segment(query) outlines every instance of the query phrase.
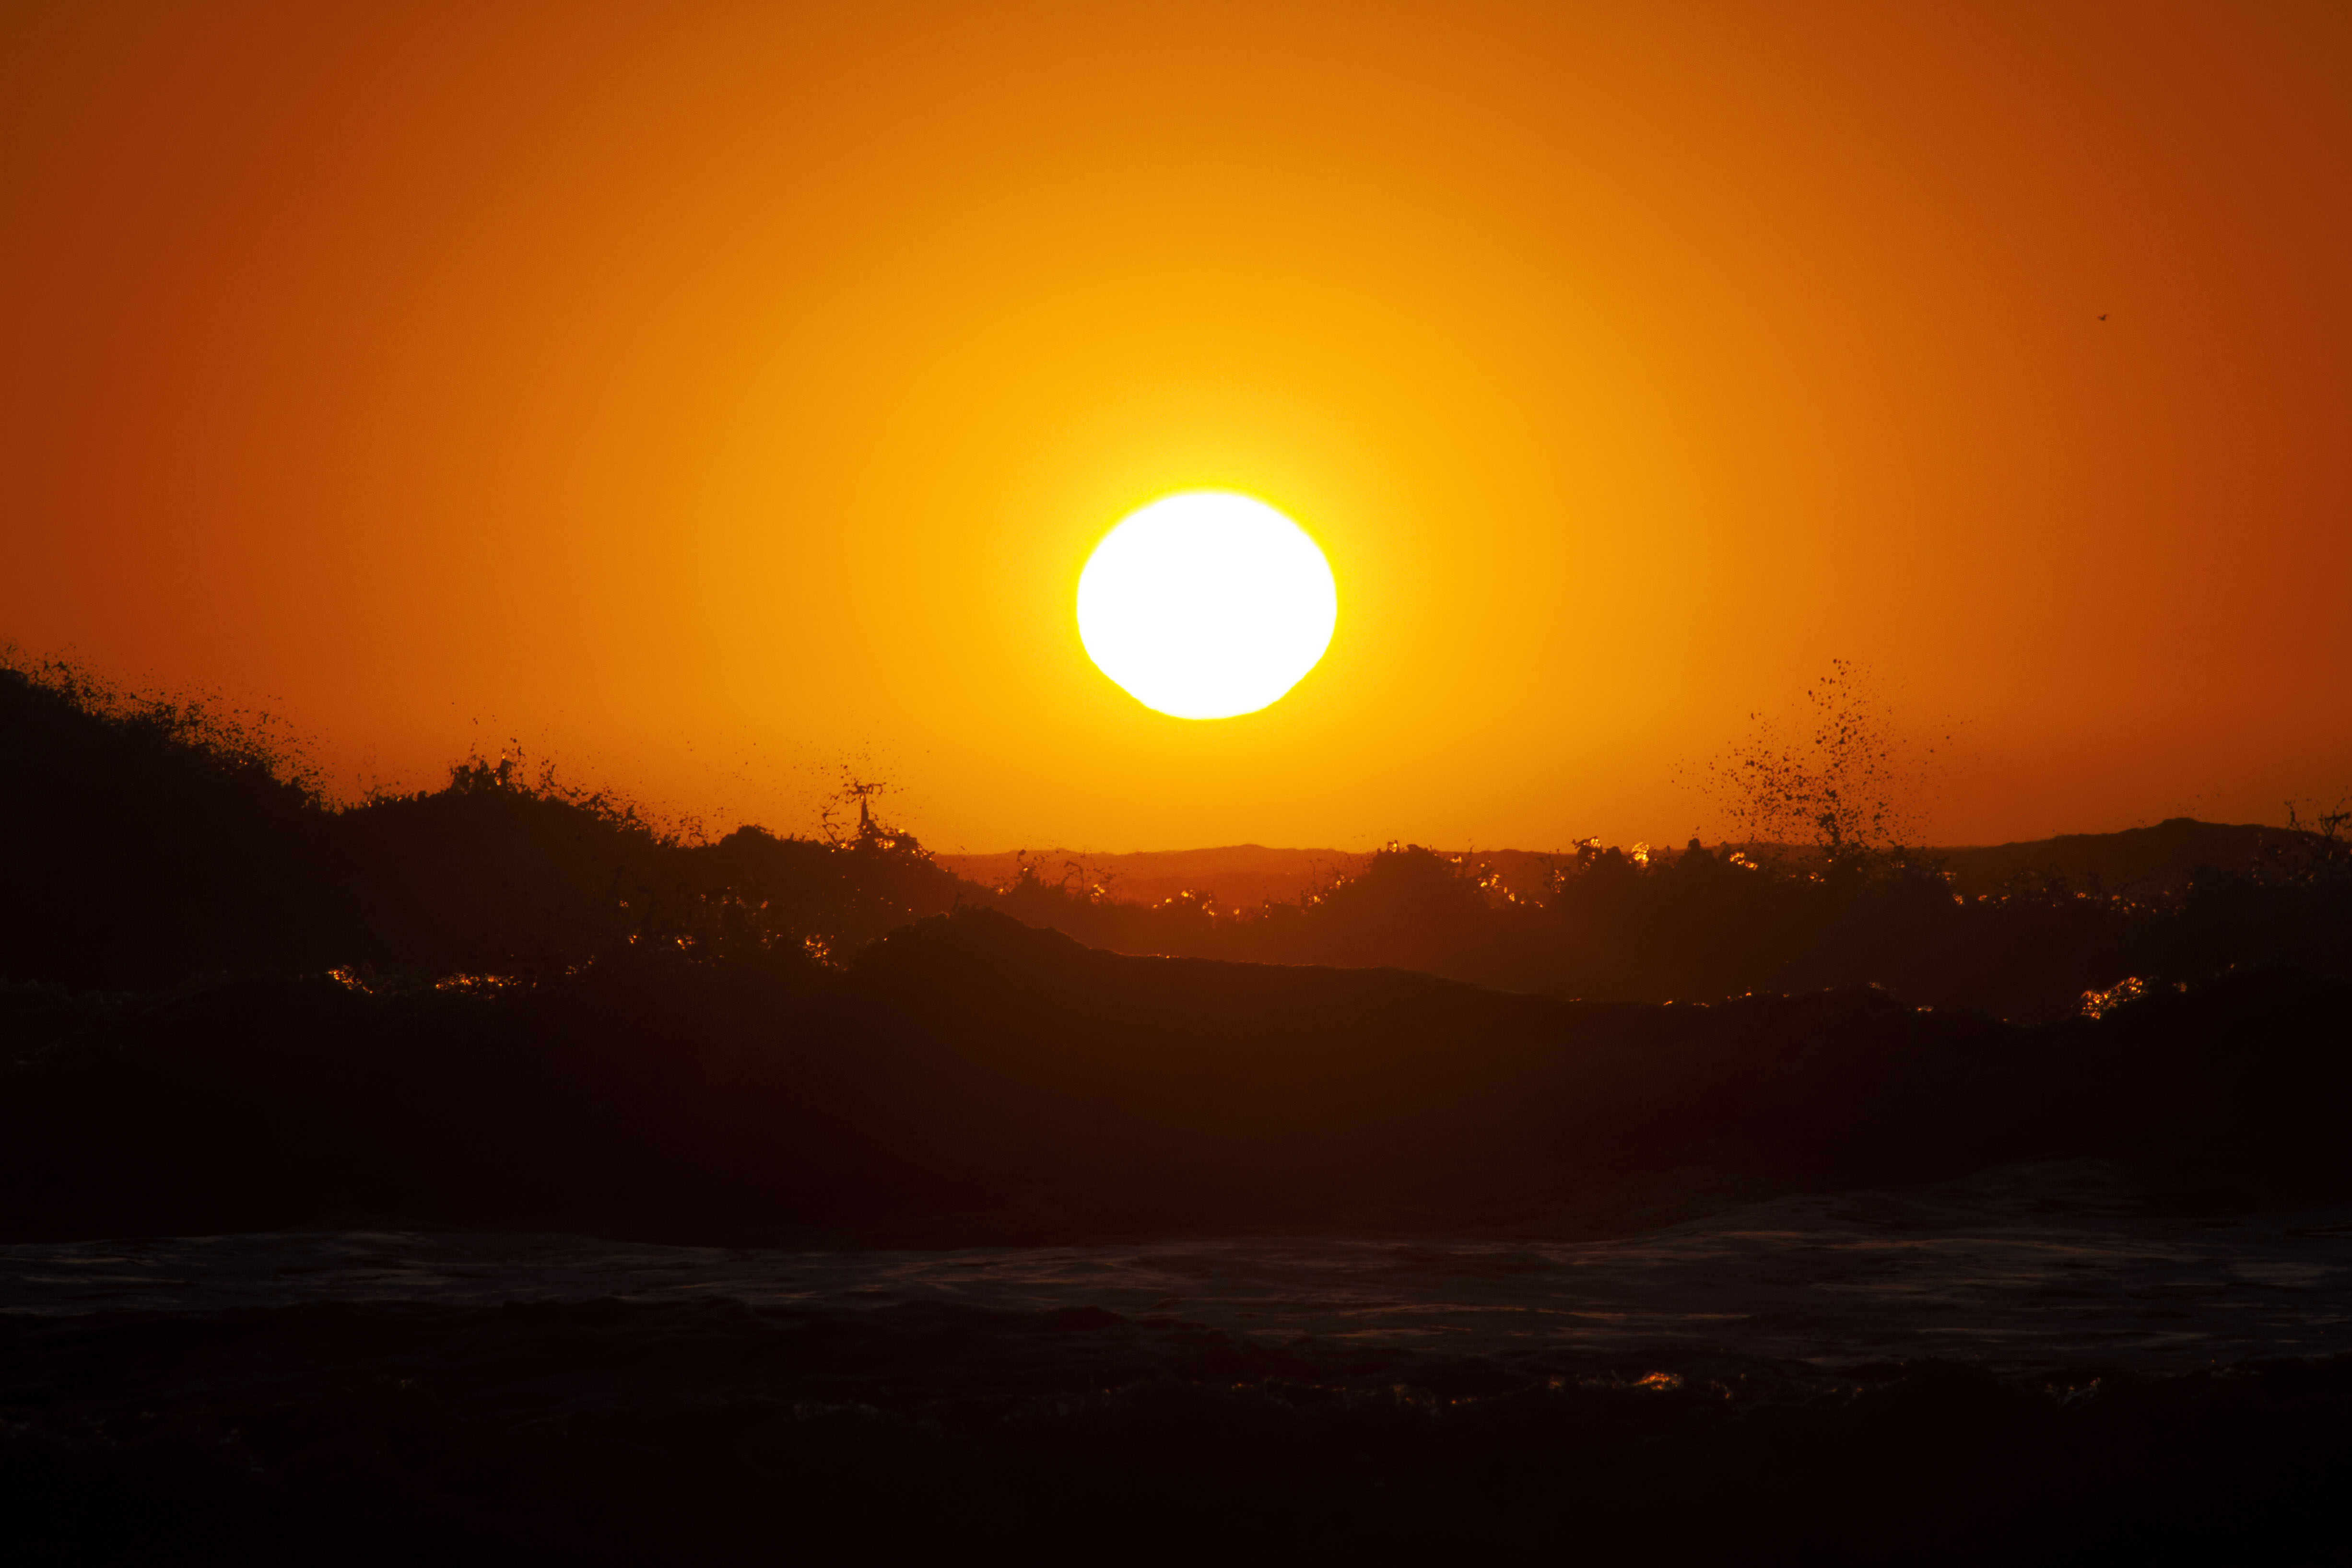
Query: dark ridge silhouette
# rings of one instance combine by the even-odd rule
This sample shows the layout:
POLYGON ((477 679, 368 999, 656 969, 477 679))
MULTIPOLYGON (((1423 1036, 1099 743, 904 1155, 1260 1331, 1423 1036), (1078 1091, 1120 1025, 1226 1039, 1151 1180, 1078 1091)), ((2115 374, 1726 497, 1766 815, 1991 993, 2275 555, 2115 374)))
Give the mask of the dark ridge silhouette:
POLYGON ((194 704, 131 700, 75 669, 52 664, 35 670, 0 666, 0 863, 6 867, 10 895, 0 904, 0 965, 12 977, 95 984, 161 977, 263 960, 299 946, 309 919, 325 816, 306 779, 292 776, 260 737, 194 704))
POLYGON ((1395 965, 1504 988, 1591 1000, 1685 1001, 1867 984, 1886 986, 1918 1005, 1977 1009, 2023 1020, 2057 1019, 2127 977, 2197 978, 2256 967, 2293 967, 2339 977, 2352 975, 2352 860, 2341 837, 2270 831, 2244 863, 2199 866, 2157 887, 2120 893, 2055 872, 2019 872, 1994 892, 1961 894, 1937 861, 1899 854, 1850 858, 1832 867, 1798 858, 1761 862, 1728 846, 1639 857, 1593 843, 1560 862, 1541 901, 1509 894, 1484 862, 1404 844, 1378 852, 1360 872, 1293 901, 1231 911, 1207 894, 1143 908, 1032 875, 998 891, 999 908, 1111 950, 1296 964, 1395 965))
POLYGON ((336 967, 372 977, 545 976, 630 944, 849 949, 915 917, 952 907, 960 886, 910 836, 871 828, 842 842, 776 837, 749 826, 714 843, 684 843, 608 795, 565 789, 545 769, 533 780, 514 758, 459 763, 445 788, 334 809, 261 737, 197 706, 121 697, 69 668, 0 668, 0 845, 16 895, 0 907, 0 976, 72 986, 141 989, 215 973, 321 973, 336 967))
POLYGON ((1698 1211, 1744 1195, 1914 1183, 2024 1157, 2108 1156, 2151 1183, 2248 1203, 2340 1192, 2352 1159, 2333 1122, 2352 1084, 2352 987, 2284 974, 2249 975, 2118 1004, 2108 1016, 2032 1028, 1913 1008, 1870 988, 1696 1008, 1565 1003, 1412 974, 1119 956, 971 907, 891 933, 842 971, 787 950, 700 961, 677 949, 630 949, 538 986, 370 995, 321 977, 236 980, 156 1002, 12 991, 0 1091, 0 1236, 22 1239, 276 1228, 354 1212, 419 1225, 837 1242, 1053 1241, 1191 1230, 1619 1226, 1645 1204, 1698 1211))

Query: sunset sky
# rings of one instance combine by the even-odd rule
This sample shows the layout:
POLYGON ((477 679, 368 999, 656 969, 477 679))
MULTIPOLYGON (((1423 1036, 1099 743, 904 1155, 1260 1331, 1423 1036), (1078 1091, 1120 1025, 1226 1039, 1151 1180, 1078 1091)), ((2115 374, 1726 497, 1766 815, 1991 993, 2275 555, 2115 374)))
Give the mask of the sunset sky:
POLYGON ((1708 813, 1678 780, 1841 657, 1865 662, 1918 737, 1958 735, 1931 807, 1933 838, 1977 843, 2194 816, 2255 821, 2352 785, 2352 16, 2345 5, 1381 6, 10 5, 0 17, 0 641, 284 716, 339 791, 438 783, 453 758, 508 743, 671 811, 803 831, 842 763, 898 783, 890 809, 940 848, 1430 843, 1546 848, 1583 835, 1678 841, 1708 813), (1192 723, 1146 710, 1087 661, 1072 607, 1087 551, 1121 516, 1165 493, 1204 486, 1263 497, 1321 542, 1340 595, 1329 653, 1287 697, 1247 717, 1192 723))

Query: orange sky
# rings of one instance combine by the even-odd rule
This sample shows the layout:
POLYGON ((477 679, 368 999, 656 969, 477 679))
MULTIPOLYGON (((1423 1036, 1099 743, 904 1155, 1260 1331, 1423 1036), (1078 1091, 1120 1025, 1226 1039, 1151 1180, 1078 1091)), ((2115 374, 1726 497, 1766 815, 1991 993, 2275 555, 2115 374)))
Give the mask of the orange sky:
POLYGON ((1964 740, 1932 822, 1944 842, 2115 828, 2180 812, 2245 821, 2352 781, 2352 10, 2340 5, 1375 7, 1371 6, 9 6, 0 44, 0 637, 134 680, 204 687, 287 715, 336 782, 435 783, 452 757, 507 739, 671 809, 805 831, 826 769, 848 758, 903 784, 897 810, 942 847, 1556 842, 1682 836, 1704 812, 1674 781, 1842 655, 1873 664, 1904 713, 1964 740), (1271 710, 1208 725, 1149 713, 1087 664, 1070 605, 1090 545, 1134 505, 1201 485, 1246 489, 1298 517, 1332 558, 1342 612, 1324 664, 1271 710))

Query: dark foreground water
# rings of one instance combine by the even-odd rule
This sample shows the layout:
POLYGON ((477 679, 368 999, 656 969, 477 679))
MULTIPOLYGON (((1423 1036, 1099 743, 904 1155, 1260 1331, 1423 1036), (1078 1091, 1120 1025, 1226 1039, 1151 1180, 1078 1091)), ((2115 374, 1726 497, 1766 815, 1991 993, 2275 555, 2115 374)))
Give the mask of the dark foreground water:
POLYGON ((24 1562, 842 1562, 902 1554, 1096 1563, 1479 1561, 1554 1556, 1594 1563, 2340 1562, 2352 1533, 2352 1213, 2171 1214, 2095 1164, 2012 1166, 1933 1188, 1780 1198, 1622 1240, 1259 1237, 1076 1248, 818 1253, 627 1244, 571 1237, 333 1230, 0 1248, 0 1513, 24 1562))

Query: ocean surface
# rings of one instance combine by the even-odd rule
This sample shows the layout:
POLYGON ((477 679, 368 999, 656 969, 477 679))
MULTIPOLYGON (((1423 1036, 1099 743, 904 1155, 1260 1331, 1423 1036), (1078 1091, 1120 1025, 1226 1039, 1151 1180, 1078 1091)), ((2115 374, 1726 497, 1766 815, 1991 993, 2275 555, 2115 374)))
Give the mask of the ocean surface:
POLYGON ((0 1247, 0 1313, 40 1316, 202 1312, 328 1301, 494 1307, 508 1302, 740 1302, 753 1309, 844 1314, 947 1306, 1028 1314, 1081 1310, 1149 1322, 1183 1322, 1255 1339, 1484 1358, 1499 1365, 1694 1368, 1719 1359, 1834 1368, 1928 1357, 1973 1361, 2003 1370, 2092 1365, 2158 1373, 2262 1357, 2306 1357, 2352 1350, 2352 1210, 2203 1216, 2155 1213, 2111 1171, 2082 1162, 2008 1166, 1935 1187, 1782 1197, 1623 1239, 1569 1242, 1338 1236, 1213 1239, 1111 1246, 825 1252, 615 1243, 582 1237, 337 1229, 0 1247))

